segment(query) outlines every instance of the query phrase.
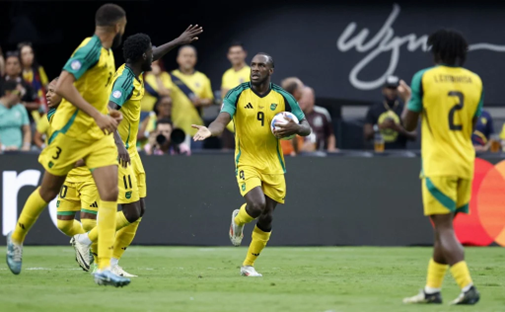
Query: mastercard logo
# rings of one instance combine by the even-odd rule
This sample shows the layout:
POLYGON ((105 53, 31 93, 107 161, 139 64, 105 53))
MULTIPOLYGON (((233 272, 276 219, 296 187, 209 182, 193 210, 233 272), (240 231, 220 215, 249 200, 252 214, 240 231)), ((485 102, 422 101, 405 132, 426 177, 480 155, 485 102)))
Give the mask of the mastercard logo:
POLYGON ((472 188, 472 197, 470 203, 470 215, 458 214, 454 222, 454 226, 457 237, 462 244, 482 246, 488 246, 494 242, 505 247, 505 160, 494 165, 483 159, 476 158, 475 163, 475 170, 472 188))

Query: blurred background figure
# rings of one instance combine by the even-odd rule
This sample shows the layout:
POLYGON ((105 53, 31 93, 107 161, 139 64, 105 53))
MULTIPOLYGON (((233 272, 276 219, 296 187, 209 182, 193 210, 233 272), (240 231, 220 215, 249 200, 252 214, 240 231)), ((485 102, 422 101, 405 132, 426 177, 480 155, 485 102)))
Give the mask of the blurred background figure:
POLYGON ((151 64, 152 71, 146 72, 144 80, 145 91, 144 96, 141 102, 141 108, 142 112, 149 112, 153 111, 155 105, 161 97, 168 96, 170 95, 170 91, 172 87, 170 76, 164 69, 163 64, 161 60, 157 60, 151 64))
POLYGON ((158 120, 167 119, 171 119, 172 104, 172 100, 170 96, 161 96, 153 108, 153 110, 148 117, 144 119, 140 125, 137 140, 140 141, 144 141, 144 144, 147 143, 147 140, 152 132, 155 131, 158 120))
MULTIPOLYGON (((242 43, 236 42, 231 44, 228 50, 227 57, 231 64, 231 67, 222 75, 221 92, 221 97, 224 98, 228 91, 236 87, 242 83, 250 81, 250 68, 246 63, 247 53, 242 43)), ((227 126, 221 137, 222 141, 222 149, 234 149, 235 145, 233 132, 234 130, 233 119, 227 126)))
POLYGON ((16 151, 20 150, 25 151, 29 151, 31 146, 31 130, 27 111, 25 107, 20 103, 21 99, 22 86, 17 82, 12 80, 3 83, 2 92, 2 96, 0 99, 0 151, 16 151))
POLYGON ((23 42, 18 45, 18 50, 20 54, 22 69, 22 76, 24 81, 30 85, 37 96, 37 101, 43 111, 47 111, 47 104, 45 100, 45 95, 49 81, 47 76, 43 67, 39 65, 35 57, 34 51, 30 42, 23 42))
POLYGON ((197 53, 196 48, 190 45, 187 45, 180 48, 178 52, 177 61, 179 69, 172 71, 170 74, 173 86, 171 94, 173 103, 172 114, 173 123, 183 130, 187 135, 186 144, 191 146, 191 149, 201 149, 203 146, 202 142, 194 142, 190 139, 197 131, 190 126, 193 124, 202 125, 203 121, 201 117, 202 109, 212 104, 214 98, 209 78, 204 74, 194 69, 197 61, 197 53))
POLYGON ((143 147, 147 155, 174 155, 178 154, 183 155, 190 155, 190 150, 187 144, 183 143, 185 135, 180 129, 174 129, 171 120, 167 118, 164 118, 157 121, 155 130, 151 133, 149 137, 149 142, 143 147), (175 131, 179 131, 178 138, 174 138, 175 131))
MULTIPOLYGON (((5 61, 2 49, 0 46, 0 77, 3 77, 5 72, 5 61)), ((1 89, 0 91, 1 93, 1 89)))
MULTIPOLYGON (((37 95, 34 91, 30 84, 24 81, 21 75, 22 71, 21 62, 18 51, 11 51, 6 53, 6 59, 5 74, 0 82, 0 88, 6 81, 13 81, 21 86, 21 104, 23 104, 30 114, 33 110, 35 113, 36 119, 40 105, 37 101, 37 95)), ((33 117, 30 115, 30 121, 33 121, 33 117)))
POLYGON ((41 150, 47 145, 47 141, 49 137, 50 128, 49 126, 49 122, 47 114, 49 114, 49 110, 58 106, 62 99, 59 95, 55 93, 56 84, 57 84, 58 77, 54 79, 49 83, 48 88, 46 95, 46 102, 48 105, 48 112, 41 117, 37 123, 34 135, 34 142, 35 146, 41 150))
POLYGON ((487 110, 483 110, 481 116, 477 119, 477 123, 475 126, 475 130, 472 135, 472 142, 474 147, 476 151, 480 152, 487 151, 491 145, 491 137, 494 133, 493 123, 493 119, 487 110))
POLYGON ((283 79, 281 82, 281 87, 294 96, 297 101, 299 102, 302 97, 302 93, 304 88, 304 85, 300 79, 296 77, 290 77, 283 79))
POLYGON ((406 149, 408 140, 416 141, 417 135, 416 131, 410 132, 406 131, 401 124, 400 117, 403 111, 405 99, 400 99, 398 91, 399 82, 399 78, 395 76, 388 76, 382 90, 383 99, 370 107, 367 113, 363 130, 365 139, 367 141, 373 140, 376 133, 380 133, 385 144, 385 149, 406 149))

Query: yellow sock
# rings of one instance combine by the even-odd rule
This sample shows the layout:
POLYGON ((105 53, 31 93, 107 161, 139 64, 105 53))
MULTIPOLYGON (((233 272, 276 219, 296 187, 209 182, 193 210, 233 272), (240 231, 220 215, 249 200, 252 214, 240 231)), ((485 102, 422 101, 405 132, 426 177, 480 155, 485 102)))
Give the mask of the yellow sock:
POLYGON ((38 187, 29 197, 26 202, 16 225, 16 227, 12 235, 12 240, 16 243, 20 244, 23 243, 27 233, 36 221, 41 213, 48 204, 42 198, 39 193, 40 187, 38 187))
POLYGON ((116 221, 117 203, 108 201, 100 201, 98 212, 97 229, 98 227, 98 268, 102 270, 110 266, 110 260, 111 260, 114 243, 114 238, 116 230, 116 221))
POLYGON ((431 258, 429 264, 428 268, 427 279, 426 287, 433 289, 441 289, 442 284, 445 274, 447 270, 448 266, 447 264, 440 264, 436 262, 432 259, 431 258))
POLYGON ((255 219, 248 214, 245 208, 247 204, 243 204, 240 209, 238 215, 236 216, 234 220, 236 224, 240 226, 245 224, 249 223, 255 219))
POLYGON ((253 266, 255 261, 258 257, 266 245, 270 237, 271 232, 263 232, 256 225, 252 233, 252 238, 245 261, 243 263, 244 266, 253 266))
MULTIPOLYGON (((122 211, 118 211, 117 213, 116 211, 116 231, 118 231, 123 228, 129 225, 130 223, 126 218, 123 212, 122 211)), ((89 231, 88 235, 89 239, 93 242, 97 242, 98 240, 98 228, 96 227, 89 231)))
POLYGON ((459 287, 462 289, 472 284, 472 281, 468 267, 465 261, 461 261, 451 266, 450 271, 452 272, 451 273, 459 287))
MULTIPOLYGON (((96 228, 96 223, 97 223, 96 219, 83 219, 81 220, 83 228, 87 233, 95 228, 96 228)), ((93 242, 90 248, 94 258, 95 263, 98 263, 98 258, 97 260, 98 254, 98 244, 97 242, 93 242)))
POLYGON ((127 248, 133 240, 137 231, 141 218, 138 219, 138 220, 132 223, 118 231, 116 235, 113 253, 113 257, 119 260, 127 248))
POLYGON ((64 233, 66 235, 71 237, 77 234, 82 234, 86 232, 83 228, 82 224, 78 221, 74 219, 70 220, 63 220, 57 219, 57 225, 58 229, 64 233))

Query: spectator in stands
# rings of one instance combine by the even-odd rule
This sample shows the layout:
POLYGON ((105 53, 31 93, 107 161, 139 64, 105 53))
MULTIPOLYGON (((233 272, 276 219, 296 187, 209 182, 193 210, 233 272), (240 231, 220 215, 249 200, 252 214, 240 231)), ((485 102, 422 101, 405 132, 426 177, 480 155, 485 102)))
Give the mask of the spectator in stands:
POLYGON ((416 131, 410 132, 406 131, 401 124, 401 115, 404 108, 404 103, 406 99, 400 99, 398 94, 399 78, 395 76, 388 76, 382 89, 383 99, 381 102, 372 105, 369 109, 365 119, 364 132, 365 140, 373 140, 376 132, 380 132, 385 143, 385 149, 405 149, 409 140, 415 141, 417 137, 416 131))
POLYGON ((171 72, 171 76, 173 87, 171 94, 173 103, 172 114, 172 121, 187 134, 187 144, 191 144, 193 148, 198 149, 204 147, 202 142, 195 142, 190 138, 198 131, 190 126, 193 124, 202 125, 203 121, 201 117, 201 113, 203 108, 212 104, 214 98, 209 78, 204 74, 194 69, 197 61, 197 50, 191 45, 181 46, 178 52, 177 61, 179 69, 171 72))
POLYGON ((158 120, 167 119, 171 119, 172 99, 168 96, 162 96, 158 101, 154 107, 152 112, 149 115, 149 117, 144 119, 141 124, 137 139, 140 141, 145 140, 149 138, 151 132, 155 131, 157 122, 158 120))
POLYGON ((22 76, 24 81, 28 83, 36 94, 38 103, 43 105, 45 112, 48 104, 45 101, 45 94, 49 82, 46 74, 44 68, 37 63, 32 46, 30 42, 23 42, 18 45, 18 49, 21 57, 22 71, 22 76))
POLYGON ((296 77, 290 77, 283 79, 281 82, 281 87, 291 94, 292 94, 294 98, 298 101, 302 98, 303 90, 305 86, 304 85, 300 79, 296 77))
POLYGON ((476 151, 486 151, 489 149, 491 142, 490 138, 493 133, 494 135, 493 121, 491 115, 485 110, 483 110, 481 115, 478 119, 474 131, 472 135, 472 140, 474 147, 476 151))
POLYGON ((34 92, 32 87, 22 79, 21 74, 22 71, 20 58, 18 51, 12 52, 7 52, 6 57, 6 63, 5 74, 0 83, 0 87, 7 81, 12 81, 16 82, 22 86, 21 102, 29 112, 34 111, 38 111, 40 104, 36 102, 37 98, 37 94, 34 92))
POLYGON ((172 144, 171 137, 173 129, 173 125, 170 119, 164 118, 157 121, 156 128, 150 135, 148 144, 146 144, 144 148, 147 155, 165 155, 169 154, 172 155, 177 154, 190 155, 190 150, 186 144, 184 143, 177 145, 172 144))
POLYGON ((315 105, 315 97, 314 90, 310 87, 305 86, 302 91, 302 95, 299 101, 300 106, 304 113, 306 118, 312 129, 312 133, 315 134, 316 149, 331 152, 336 151, 336 139, 333 130, 333 126, 330 114, 327 109, 315 105))
MULTIPOLYGON (((5 73, 5 61, 2 49, 1 48, 0 46, 0 77, 3 77, 5 73)), ((1 86, 0 88, 0 93, 1 91, 1 86)))
POLYGON ((19 150, 26 151, 30 150, 31 132, 27 109, 20 103, 21 99, 21 95, 23 88, 19 83, 13 80, 10 80, 3 83, 2 90, 2 96, 0 99, 0 147, 1 151, 15 151, 19 150))
POLYGON ((144 96, 141 102, 141 110, 144 112, 152 112, 155 105, 161 97, 168 96, 170 95, 170 91, 172 87, 170 76, 163 68, 162 60, 158 60, 153 62, 151 66, 152 70, 146 73, 144 77, 145 92, 144 96))

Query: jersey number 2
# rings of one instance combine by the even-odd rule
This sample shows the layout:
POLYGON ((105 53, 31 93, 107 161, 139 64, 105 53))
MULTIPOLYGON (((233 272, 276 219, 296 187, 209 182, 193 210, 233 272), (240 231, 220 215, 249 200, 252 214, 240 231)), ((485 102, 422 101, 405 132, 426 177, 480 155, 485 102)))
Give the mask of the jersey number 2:
POLYGON ((461 110, 464 106, 464 96, 461 92, 457 91, 450 91, 447 96, 453 97, 457 97, 459 101, 459 103, 453 106, 449 112, 449 117, 448 115, 449 122, 449 126, 450 130, 455 131, 461 131, 462 129, 462 125, 456 125, 454 122, 454 116, 456 111, 461 110))

